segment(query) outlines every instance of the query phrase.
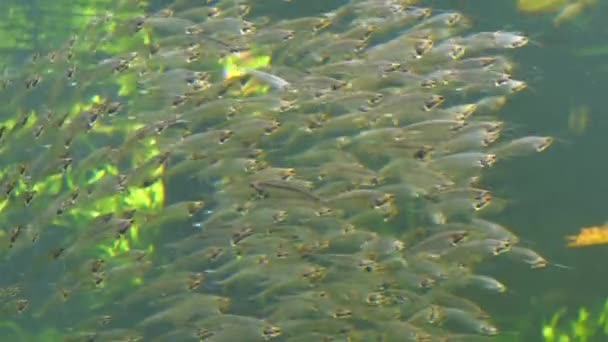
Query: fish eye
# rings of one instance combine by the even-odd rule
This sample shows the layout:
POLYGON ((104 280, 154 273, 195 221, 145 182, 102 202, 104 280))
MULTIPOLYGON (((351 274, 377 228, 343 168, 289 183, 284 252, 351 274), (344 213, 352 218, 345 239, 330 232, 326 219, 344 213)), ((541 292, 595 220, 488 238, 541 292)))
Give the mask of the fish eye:
POLYGON ((518 35, 519 36, 515 36, 513 40, 509 45, 510 48, 517 48, 525 46, 529 41, 529 39, 527 37, 518 35))
POLYGON ((489 131, 484 134, 483 143, 482 141, 483 146, 488 146, 495 142, 495 141, 499 138, 500 134, 499 132, 491 132, 489 131))
POLYGON ((26 310, 29 306, 29 300, 25 299, 18 299, 16 302, 17 311, 20 313, 21 313, 26 310))
POLYGON ((469 233, 465 231, 463 232, 453 234, 449 237, 451 237, 450 245, 455 246, 461 242, 462 242, 468 237, 469 233))
POLYGON ((291 30, 290 30, 281 38, 285 41, 291 40, 295 38, 295 31, 291 30))
POLYGON ((238 111, 236 107, 235 106, 232 106, 228 107, 226 114, 227 119, 231 119, 235 117, 237 115, 238 111))
POLYGON ((36 63, 36 62, 40 57, 41 56, 39 51, 36 51, 32 56, 32 63, 36 63))
POLYGON ((48 54, 48 58, 50 63, 54 63, 56 60, 57 55, 56 52, 53 51, 48 54))
POLYGON ((277 212, 272 215, 273 221, 273 222, 278 223, 285 221, 285 220, 288 216, 288 215, 287 211, 283 210, 278 210, 277 212))
POLYGON ((173 10, 169 8, 164 8, 166 9, 163 9, 158 12, 159 16, 164 17, 166 18, 171 17, 174 15, 174 11, 173 10))
POLYGON ((257 260, 258 264, 268 264, 270 262, 269 258, 265 255, 263 255, 257 258, 259 259, 257 260))
POLYGON ((37 86, 41 80, 41 78, 39 75, 35 75, 34 77, 26 81, 26 87, 27 89, 31 89, 37 86))
POLYGON ((550 146, 551 146, 553 142, 553 138, 552 137, 548 137, 542 140, 544 141, 536 147, 536 151, 539 152, 541 152, 545 150, 550 146))
POLYGON ((383 95, 379 93, 380 94, 377 94, 368 99, 367 103, 370 105, 374 105, 378 104, 382 100, 384 96, 383 95))
POLYGON ((462 15, 459 13, 453 13, 447 18, 446 23, 449 26, 454 26, 459 22, 462 20, 462 15))
POLYGON ((276 131, 281 125, 282 124, 278 121, 274 120, 270 123, 270 125, 265 127, 264 130, 265 134, 270 134, 276 131))
POLYGON ((361 260, 359 264, 360 267, 366 272, 371 273, 375 271, 375 263, 371 260, 361 260))
POLYGON ((197 79, 201 81, 206 80, 209 78, 209 73, 205 72, 195 72, 194 74, 197 79))
POLYGON ((281 177, 279 177, 283 180, 289 180, 296 176, 296 170, 292 168, 287 168, 289 169, 283 170, 281 173, 281 177))
POLYGON ((145 22, 145 18, 143 17, 140 18, 139 17, 135 23, 135 31, 136 33, 142 30, 144 26, 145 22))
POLYGON ((278 337, 280 334, 281 336, 281 329, 278 327, 272 326, 268 326, 270 327, 266 327, 263 331, 263 334, 264 338, 268 339, 278 337))
POLYGON ((316 216, 321 217, 329 216, 333 214, 333 210, 331 208, 327 207, 324 207, 315 212, 315 214, 316 216))
POLYGON ((469 104, 468 106, 467 104, 460 114, 465 118, 463 119, 465 119, 469 117, 478 109, 478 105, 474 104, 469 104))
POLYGON ((496 122, 498 123, 494 123, 491 127, 490 126, 487 130, 488 133, 500 133, 500 132, 503 128, 504 127, 504 123, 502 122, 496 122))
POLYGON ((178 95, 176 96, 175 96, 172 102, 172 104, 175 108, 176 107, 180 105, 185 103, 187 99, 188 98, 184 95, 178 95))
POLYGON ((188 44, 187 51, 192 51, 196 49, 200 48, 200 44, 196 42, 191 42, 188 44))
POLYGON ((379 208, 390 202, 394 201, 395 197, 395 195, 393 194, 385 194, 381 196, 374 199, 373 205, 372 208, 379 208))
POLYGON ((495 82, 495 86, 500 87, 498 86, 503 86, 510 82, 511 80, 511 78, 507 75, 503 75, 503 76, 496 80, 495 82))
POLYGON ((248 155, 249 158, 259 158, 265 155, 265 151, 261 149, 253 149, 248 155))
POLYGON ((195 52, 190 54, 189 54, 185 62, 189 64, 199 59, 200 55, 200 52, 195 52))
MULTIPOLYGON (((280 112, 284 112, 292 109, 298 107, 295 105, 295 101, 280 100, 279 109, 280 112)), ((295 92, 294 91, 290 89, 289 91, 291 92, 295 92)))
POLYGON ((421 85, 424 89, 425 88, 429 89, 434 88, 437 86, 437 81, 434 79, 427 79, 423 81, 422 80, 421 85))
POLYGON ((187 85, 191 86, 195 84, 198 80, 194 75, 193 76, 189 76, 185 78, 185 81, 187 85))
POLYGON ((432 14, 432 9, 428 8, 423 8, 411 6, 404 8, 404 12, 411 15, 415 16, 418 19, 422 19, 430 17, 432 14))
POLYGON ((76 70, 76 66, 73 66, 69 67, 66 73, 66 77, 69 79, 72 79, 76 70))
POLYGON ((306 129, 309 132, 311 132, 315 130, 316 129, 323 127, 323 125, 321 121, 315 118, 307 122, 306 129))
POLYGON ((405 9, 403 6, 395 3, 389 5, 389 11, 393 13, 394 14, 398 14, 404 11, 405 9))
POLYGON ((428 289, 433 287, 436 285, 436 281, 433 279, 428 277, 424 277, 419 283, 419 287, 424 289, 428 289))
POLYGON ((511 85, 511 86, 510 90, 513 92, 517 92, 521 91, 526 88, 527 88, 527 83, 523 81, 509 80, 509 82, 511 85))
POLYGON ((480 65, 480 66, 485 68, 490 66, 494 64, 495 63, 497 59, 494 57, 483 57, 479 59, 480 65))
POLYGON ((345 234, 349 234, 355 231, 356 229, 356 228, 353 224, 349 223, 345 223, 341 228, 342 228, 342 233, 345 234))
POLYGON ((313 32, 315 32, 315 33, 327 27, 331 24, 331 22, 330 20, 326 18, 321 18, 318 23, 313 26, 313 32))
POLYGON ((226 131, 222 131, 220 135, 219 142, 221 144, 225 143, 227 141, 233 136, 234 132, 230 130, 224 130, 226 131))
POLYGON ((4 80, 2 80, 2 89, 6 89, 7 88, 13 83, 12 80, 8 79, 4 80))
POLYGON ((547 267, 548 263, 545 259, 540 258, 531 263, 531 268, 535 269, 539 268, 543 268, 547 267))
POLYGON ((443 103, 445 99, 445 97, 441 95, 432 95, 426 102, 425 100, 424 109, 425 111, 429 111, 435 108, 443 103))
POLYGON ((415 54, 415 58, 420 58, 427 52, 431 50, 434 45, 433 41, 429 39, 424 39, 415 44, 414 48, 415 54))
POLYGON ((438 323, 438 322, 442 317, 443 316, 440 308, 434 305, 429 308, 430 311, 427 317, 427 320, 429 324, 433 324, 438 323))
POLYGON ((378 28, 376 25, 372 24, 368 25, 367 25, 365 29, 366 29, 361 39, 362 41, 366 41, 366 43, 369 39, 378 28))
POLYGON ((383 302, 384 298, 384 296, 380 293, 370 293, 366 298, 366 302, 369 304, 373 305, 377 305, 383 302))
POLYGON ((494 154, 488 154, 484 156, 480 161, 481 166, 485 168, 492 167, 490 166, 494 165, 497 160, 497 156, 494 154))
POLYGON ((185 28, 185 34, 188 35, 194 35, 198 34, 203 33, 203 29, 200 27, 196 25, 192 25, 185 28))
POLYGON ((451 50, 449 55, 451 56, 449 57, 455 60, 456 60, 462 57, 464 54, 466 50, 467 49, 463 46, 459 45, 455 45, 451 50))
POLYGON ((458 131, 469 125, 469 123, 468 122, 464 120, 460 120, 459 122, 450 127, 451 132, 452 131, 458 131))
POLYGON ((356 53, 362 52, 367 46, 368 44, 367 40, 362 40, 355 46, 354 51, 356 53))
POLYGON ((330 88, 332 91, 336 91, 339 90, 344 87, 348 83, 345 81, 341 81, 343 82, 338 82, 331 85, 330 88))
POLYGON ((192 89, 196 91, 200 91, 206 89, 207 89, 210 87, 210 83, 206 81, 203 81, 199 80, 192 85, 192 89))
POLYGON ((347 309, 339 309, 333 314, 334 318, 348 318, 352 317, 352 311, 347 309))
POLYGON ((369 179, 369 184, 375 186, 379 185, 381 183, 381 179, 378 177, 374 176, 369 179))
POLYGON ((482 191, 481 192, 481 193, 474 198, 477 200, 483 200, 487 197, 492 195, 491 194, 489 191, 484 191, 486 190, 482 191))
POLYGON ((428 156, 430 152, 430 151, 428 148, 424 147, 414 152, 414 158, 421 161, 425 160, 428 156))
POLYGON ((251 6, 244 4, 242 4, 238 6, 238 10, 240 18, 241 17, 243 17, 249 14, 251 9, 251 6))
POLYGON ((393 63, 395 62, 388 64, 383 70, 383 72, 389 73, 392 72, 399 70, 399 69, 401 66, 401 64, 399 63, 393 63))
POLYGON ((252 33, 255 32, 255 27, 254 25, 250 23, 247 23, 241 28, 240 33, 243 35, 247 35, 252 33))
POLYGON ((497 255, 507 252, 511 249, 511 245, 510 241, 506 240, 501 240, 495 247, 494 245, 493 252, 492 250, 493 255, 497 255))
POLYGON ((492 199, 492 195, 488 192, 488 193, 483 196, 483 197, 479 199, 479 201, 474 204, 474 208, 476 211, 480 210, 484 208, 491 203, 492 199))
POLYGON ((216 7, 211 7, 210 9, 209 7, 209 12, 207 14, 208 17, 211 18, 217 17, 220 13, 220 10, 216 7))
POLYGON ((497 328, 490 325, 484 324, 482 324, 479 328, 481 333, 484 335, 489 336, 493 336, 498 335, 498 330, 497 328))

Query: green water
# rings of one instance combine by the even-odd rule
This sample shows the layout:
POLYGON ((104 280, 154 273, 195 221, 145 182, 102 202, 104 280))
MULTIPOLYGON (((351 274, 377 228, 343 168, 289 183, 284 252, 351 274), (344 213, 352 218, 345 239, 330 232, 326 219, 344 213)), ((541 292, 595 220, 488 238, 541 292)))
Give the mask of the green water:
MULTIPOLYGON (((608 254, 608 246, 566 249, 564 236, 578 233, 580 227, 601 224, 608 219, 605 197, 608 192, 608 156, 605 151, 605 134, 608 130, 608 121, 605 102, 608 85, 608 54, 583 58, 575 53, 581 48, 608 46, 608 29, 603 22, 608 15, 608 4, 603 4, 559 28, 552 27, 551 16, 529 16, 516 12, 514 1, 468 1, 422 1, 431 8, 460 10, 472 18, 475 31, 504 29, 523 31, 531 37, 532 42, 527 48, 515 51, 513 59, 518 63, 517 78, 528 81, 529 89, 513 97, 500 115, 511 127, 513 136, 532 134, 556 136, 556 144, 543 154, 508 161, 488 174, 485 184, 498 196, 508 200, 507 210, 491 218, 510 227, 521 237, 523 245, 533 248, 551 261, 568 267, 550 266, 543 270, 531 270, 523 265, 500 265, 491 271, 512 290, 503 297, 489 296, 481 301, 501 327, 513 327, 505 332, 507 341, 541 341, 540 330, 543 320, 547 320, 560 308, 567 307, 573 316, 579 306, 600 307, 607 295, 608 275, 605 264, 608 254), (568 130, 568 117, 571 109, 586 105, 590 110, 590 125, 581 135, 574 134, 568 130)), ((23 27, 32 46, 45 48, 53 36, 42 32, 55 30, 65 36, 61 21, 49 20, 50 12, 37 11, 40 1, 27 2, 3 2, 0 9, 22 6, 27 17, 33 21, 23 27), (37 15, 46 20, 35 21, 37 15)), ((277 16, 302 16, 305 10, 313 13, 333 7, 332 1, 299 2, 299 8, 280 1, 274 1, 277 16)), ((19 23, 14 16, 2 21, 5 34, 17 32, 19 23)), ((21 47, 11 56, 7 47, 5 61, 27 54, 27 49, 21 47)))
MULTIPOLYGON (((517 293, 507 300, 490 304, 493 308, 532 330, 524 340, 540 341, 539 328, 543 318, 549 319, 552 313, 562 307, 567 307, 570 314, 575 316, 579 306, 600 307, 608 294, 606 285, 608 281, 605 261, 608 255, 608 246, 599 246, 576 249, 565 248, 564 236, 578 233, 580 227, 603 224, 608 218, 606 207, 608 157, 605 151, 608 125, 605 102, 608 77, 606 70, 608 55, 582 57, 577 55, 577 50, 592 47, 608 46, 608 30, 604 24, 608 9, 606 2, 558 28, 552 27, 552 16, 531 16, 518 13, 513 2, 507 1, 460 1, 457 7, 473 17, 476 25, 489 29, 520 30, 530 35, 532 43, 528 48, 517 51, 515 60, 520 64, 517 75, 529 82, 530 89, 514 98, 501 114, 507 122, 514 123, 515 133, 548 134, 556 136, 557 143, 544 154, 515 160, 495 169, 487 180, 497 194, 510 200, 509 208, 496 217, 497 221, 512 227, 525 243, 532 246, 551 262, 567 265, 568 269, 553 266, 539 272, 521 267, 506 269, 505 280, 517 293), (580 136, 568 130, 568 117, 573 108, 587 105, 590 110, 589 125, 580 136)), ((437 1, 438 7, 454 5, 455 1, 437 1)))

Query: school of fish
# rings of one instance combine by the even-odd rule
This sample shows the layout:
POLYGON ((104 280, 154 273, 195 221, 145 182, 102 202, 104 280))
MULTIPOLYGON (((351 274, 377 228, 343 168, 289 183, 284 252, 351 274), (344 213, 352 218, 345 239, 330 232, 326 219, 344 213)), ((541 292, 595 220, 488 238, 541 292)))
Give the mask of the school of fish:
MULTIPOLYGON (((273 1, 233 0, 177 0, 163 8, 145 8, 139 1, 118 1, 105 15, 92 18, 90 25, 54 51, 41 51, 2 78, 0 118, 1 255, 0 306, 3 318, 30 332, 53 328, 63 341, 479 341, 502 333, 472 293, 486 292, 500 297, 509 295, 501 280, 478 271, 480 264, 487 270, 497 257, 542 269, 551 263, 521 243, 512 231, 482 214, 505 203, 484 186, 483 172, 507 159, 540 153, 552 145, 552 136, 503 137, 507 125, 500 116, 501 108, 528 85, 512 76, 515 64, 508 53, 529 43, 525 35, 510 31, 476 32, 464 13, 435 10, 404 0, 349 0, 327 12, 282 18, 271 12, 273 1)), ((301 4, 303 0, 291 0, 281 6, 301 4)))

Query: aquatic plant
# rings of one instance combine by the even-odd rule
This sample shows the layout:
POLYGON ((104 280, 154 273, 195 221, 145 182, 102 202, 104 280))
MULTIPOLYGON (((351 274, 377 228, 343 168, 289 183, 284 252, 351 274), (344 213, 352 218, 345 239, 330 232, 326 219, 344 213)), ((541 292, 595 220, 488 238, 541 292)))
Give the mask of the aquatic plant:
POLYGON ((598 341, 605 340, 608 336, 608 300, 606 300, 602 308, 591 313, 587 308, 583 307, 579 308, 577 317, 568 322, 563 322, 563 317, 568 313, 565 308, 561 309, 554 314, 549 322, 545 322, 542 329, 542 335, 545 342, 579 342, 598 341))

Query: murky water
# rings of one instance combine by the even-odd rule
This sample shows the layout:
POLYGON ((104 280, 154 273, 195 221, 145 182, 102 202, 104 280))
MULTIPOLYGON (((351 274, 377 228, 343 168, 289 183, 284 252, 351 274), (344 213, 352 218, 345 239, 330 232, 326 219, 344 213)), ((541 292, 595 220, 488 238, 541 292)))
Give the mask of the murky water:
MULTIPOLYGON (((605 262, 608 256, 608 245, 578 249, 565 248, 564 236, 578 233, 580 227, 601 224, 608 219, 606 197, 608 190, 608 155, 605 150, 608 115, 605 104, 608 86, 608 53, 582 57, 580 51, 586 48, 608 46, 608 29, 603 22, 608 15, 608 4, 602 4, 558 28, 553 27, 550 16, 534 16, 518 13, 513 1, 438 1, 421 1, 436 9, 453 9, 462 11, 472 18, 476 30, 515 30, 524 32, 532 38, 529 46, 514 53, 514 59, 519 64, 516 75, 530 83, 527 91, 511 98, 510 103, 500 115, 512 125, 504 135, 520 136, 529 134, 552 135, 557 139, 553 147, 541 155, 501 162, 502 166, 491 172, 483 183, 493 190, 496 197, 505 198, 506 209, 491 218, 510 227, 521 237, 523 245, 531 247, 546 257, 553 264, 542 270, 532 270, 525 266, 503 265, 488 271, 502 276, 511 291, 499 298, 489 296, 481 301, 501 327, 513 327, 505 332, 504 341, 541 341, 541 325, 563 306, 569 308, 570 317, 574 317, 579 307, 597 308, 604 302, 608 280, 605 262), (569 117, 573 110, 584 106, 589 109, 589 124, 582 132, 574 132, 568 127, 569 117)), ((9 41, 1 47, 1 62, 8 66, 7 71, 18 68, 17 60, 37 49, 44 49, 65 39, 70 25, 78 26, 78 9, 58 16, 59 6, 51 8, 39 1, 31 0, 27 2, 6 1, 1 4, 2 31, 0 35, 9 41), (77 18, 64 22, 61 18, 77 18)), ((286 2, 277 2, 276 15, 282 17, 304 16, 306 11, 317 13, 336 5, 329 1, 300 1, 297 6, 286 2)), ((161 0, 153 4, 161 7, 161 0)), ((93 2, 86 5, 96 6, 93 2)))
MULTIPOLYGON (((554 311, 566 306, 571 317, 576 317, 580 305, 600 309, 606 296, 605 259, 608 255, 608 247, 600 246, 577 249, 565 248, 564 236, 578 233, 580 227, 603 224, 607 220, 605 198, 608 188, 608 157, 604 152, 606 146, 605 133, 608 128, 604 93, 608 83, 606 68, 607 54, 582 58, 580 49, 608 46, 608 31, 602 23, 608 12, 607 4, 602 4, 558 28, 553 27, 551 15, 525 15, 517 12, 515 4, 506 1, 496 2, 461 2, 466 13, 474 13, 476 24, 493 27, 498 25, 504 29, 517 29, 528 33, 534 43, 527 49, 518 51, 517 60, 525 79, 530 80, 531 90, 515 98, 504 113, 505 117, 516 123, 514 131, 534 133, 546 132, 557 137, 557 144, 541 157, 515 160, 493 174, 490 180, 510 202, 507 210, 498 216, 498 220, 512 227, 522 237, 523 241, 544 253, 550 261, 568 266, 568 268, 551 267, 539 273, 520 268, 508 270, 523 276, 510 278, 515 282, 511 286, 517 292, 504 308, 508 316, 530 330, 529 340, 540 340, 540 326, 543 319, 549 320, 554 311), (577 108, 586 106, 590 111, 588 127, 580 135, 568 128, 569 115, 577 108)), ((597 337, 600 342, 606 337, 597 337)))

